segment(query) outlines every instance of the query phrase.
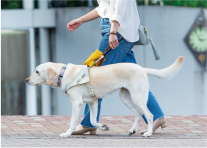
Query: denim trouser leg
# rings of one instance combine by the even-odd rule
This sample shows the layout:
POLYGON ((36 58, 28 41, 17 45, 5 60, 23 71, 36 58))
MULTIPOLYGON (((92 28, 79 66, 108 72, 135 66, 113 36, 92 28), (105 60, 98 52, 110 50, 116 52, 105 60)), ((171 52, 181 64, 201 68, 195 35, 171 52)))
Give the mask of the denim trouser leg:
MULTIPOLYGON (((84 117, 80 124, 86 127, 95 128, 97 128, 93 126, 90 121, 90 112, 88 104, 85 105, 84 117)), ((99 120, 101 106, 101 103, 102 99, 98 99, 98 106, 97 119, 97 123, 99 120)))
MULTIPOLYGON (((149 92, 147 106, 149 110, 153 115, 153 121, 155 121, 155 120, 160 118, 164 116, 164 114, 156 99, 150 90, 149 92)), ((144 115, 142 116, 146 123, 148 124, 148 123, 145 116, 144 115)))
MULTIPOLYGON (((134 43, 128 42, 124 39, 123 39, 116 48, 110 51, 107 55, 104 62, 103 62, 102 66, 105 65, 119 63, 125 62, 136 63, 136 62, 133 51, 131 50, 134 46, 134 43)), ((100 21, 101 33, 103 37, 100 43, 99 48, 100 51, 104 52, 104 50, 108 47, 109 43, 108 44, 110 30, 111 26, 108 19, 104 18, 100 18, 100 21)), ((161 109, 158 103, 152 93, 149 90, 149 95, 148 99, 147 106, 150 111, 154 116, 153 120, 154 119, 155 120, 163 116, 164 116, 164 114, 161 109)), ((81 124, 86 127, 95 128, 90 122, 90 112, 88 104, 86 104, 85 109, 84 115, 84 119, 82 120, 81 124)), ((100 97, 98 101, 98 106, 97 121, 99 121, 100 112, 102 99, 100 97)), ((117 37, 119 38, 122 36, 121 35, 117 33, 117 37)), ((143 117, 145 120, 146 122, 146 119, 143 115, 143 117)))

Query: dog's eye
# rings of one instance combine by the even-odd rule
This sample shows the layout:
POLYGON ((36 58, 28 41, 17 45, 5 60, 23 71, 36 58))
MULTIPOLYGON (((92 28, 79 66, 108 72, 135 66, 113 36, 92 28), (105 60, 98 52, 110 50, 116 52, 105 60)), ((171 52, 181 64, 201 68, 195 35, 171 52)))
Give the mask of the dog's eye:
POLYGON ((36 71, 37 74, 39 74, 39 71, 36 71))

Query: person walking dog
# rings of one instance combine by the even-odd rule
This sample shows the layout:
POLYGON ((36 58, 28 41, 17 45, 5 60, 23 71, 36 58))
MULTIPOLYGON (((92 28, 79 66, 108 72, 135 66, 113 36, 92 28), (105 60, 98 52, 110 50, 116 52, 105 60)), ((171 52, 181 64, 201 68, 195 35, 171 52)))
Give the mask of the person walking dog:
MULTIPOLYGON (((109 46, 113 49, 107 55, 104 61, 101 66, 112 64, 125 62, 136 63, 136 61, 132 49, 134 46, 134 42, 139 41, 139 34, 138 29, 140 22, 139 16, 136 4, 136 0, 97 0, 99 5, 99 6, 87 14, 77 19, 73 20, 67 24, 68 30, 72 32, 83 24, 89 21, 99 18, 101 30, 102 37, 103 37, 101 41, 98 49, 102 52, 109 46), (124 38, 119 44, 118 40, 121 36, 124 38)), ((156 99, 149 89, 149 94, 148 99, 147 106, 150 111, 153 115, 153 119, 154 123, 153 128, 153 133, 160 127, 164 128, 167 126, 166 123, 165 116, 163 112, 156 99)), ((76 128, 73 133, 73 135, 80 135, 90 131, 91 134, 96 134, 96 129, 90 122, 90 111, 87 103, 85 107, 84 117, 81 123, 76 128)), ((98 102, 98 106, 97 123, 99 120, 102 99, 100 97, 98 102)), ((143 118, 147 124, 146 119, 143 114, 143 118)), ((145 133, 145 130, 140 133, 145 133)))

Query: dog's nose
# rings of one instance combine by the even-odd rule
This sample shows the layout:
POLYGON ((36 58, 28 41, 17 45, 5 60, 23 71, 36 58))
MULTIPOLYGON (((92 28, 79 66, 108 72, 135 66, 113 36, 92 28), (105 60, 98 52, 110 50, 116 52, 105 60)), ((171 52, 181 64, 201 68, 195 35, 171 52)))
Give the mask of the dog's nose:
POLYGON ((28 82, 29 80, 27 77, 25 81, 28 82))

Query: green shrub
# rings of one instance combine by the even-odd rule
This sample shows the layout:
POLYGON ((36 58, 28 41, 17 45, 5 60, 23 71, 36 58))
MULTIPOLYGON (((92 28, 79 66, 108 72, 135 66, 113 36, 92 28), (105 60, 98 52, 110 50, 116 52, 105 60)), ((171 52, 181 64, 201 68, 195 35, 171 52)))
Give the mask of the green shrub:
MULTIPOLYGON (((207 8, 207 0, 163 0, 163 4, 166 5, 176 6, 191 7, 198 7, 207 8)), ((88 1, 86 0, 55 0, 57 1, 53 1, 54 5, 53 7, 75 7, 86 6, 88 5, 88 1)), ((18 9, 22 8, 22 0, 1 0, 1 9, 18 9)), ((144 0, 137 0, 139 6, 140 5, 144 5, 144 0)), ((153 4, 151 0, 149 0, 149 5, 159 5, 159 2, 158 2, 155 4, 153 4)), ((98 4, 96 0, 93 0, 93 2, 94 6, 98 6, 98 4)), ((38 1, 36 0, 35 1, 35 8, 37 8, 37 5, 38 1)))
POLYGON ((88 4, 88 2, 86 1, 78 1, 80 0, 76 1, 67 0, 68 7, 74 7, 87 6, 88 4))
MULTIPOLYGON (((178 6, 189 7, 201 7, 206 8, 207 6, 207 0, 162 0, 164 5, 178 6)), ((153 5, 151 1, 151 0, 149 2, 149 4, 153 5)), ((159 4, 158 2, 157 4, 159 4)))
MULTIPOLYGON (((163 0, 163 4, 166 5, 178 6, 191 7, 200 7, 207 8, 207 0, 163 0)), ((144 0, 137 0, 138 5, 144 5, 144 0)), ((153 1, 149 0, 149 5, 159 5, 160 3, 158 2, 155 4, 151 2, 153 1)), ((96 0, 93 1, 94 5, 94 6, 98 6, 98 4, 96 0)))
POLYGON ((22 0, 1 0, 1 9, 18 9, 22 8, 22 0))
POLYGON ((200 7, 207 8, 207 0, 163 0, 165 6, 166 5, 180 6, 189 7, 200 7))
POLYGON ((51 2, 51 6, 54 7, 76 7, 87 6, 88 2, 87 0, 81 0, 83 1, 79 0, 74 1, 76 0, 52 0, 51 2))

